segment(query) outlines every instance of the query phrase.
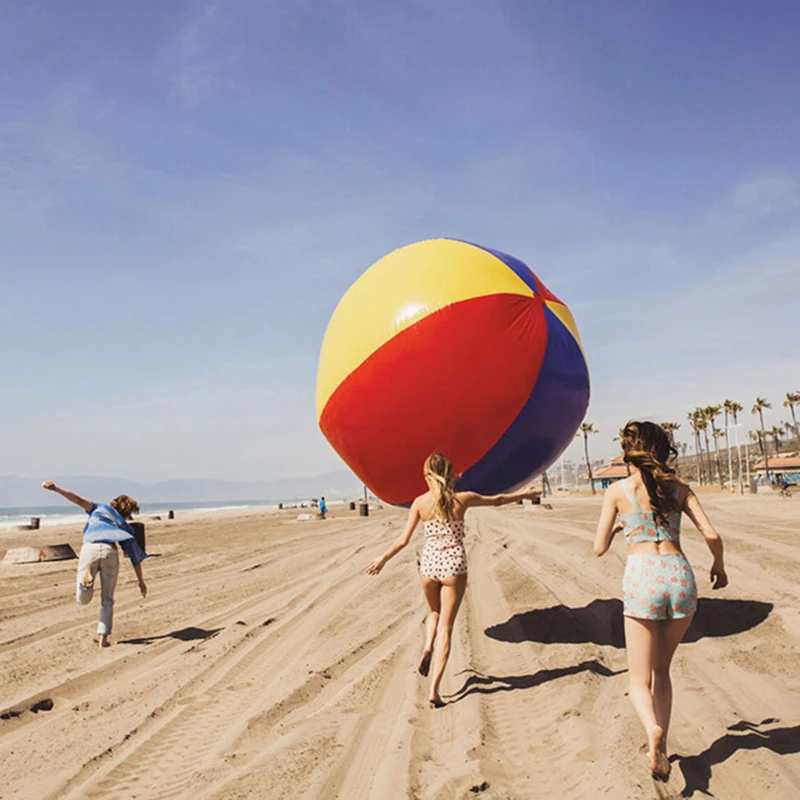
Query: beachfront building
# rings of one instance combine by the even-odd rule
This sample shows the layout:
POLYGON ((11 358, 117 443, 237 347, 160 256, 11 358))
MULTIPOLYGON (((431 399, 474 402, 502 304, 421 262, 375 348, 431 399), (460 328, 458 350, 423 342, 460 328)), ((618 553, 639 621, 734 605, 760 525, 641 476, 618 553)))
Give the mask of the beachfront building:
POLYGON ((622 455, 621 455, 610 460, 608 465, 593 471, 593 479, 595 490, 603 490, 609 488, 610 485, 629 476, 628 466, 624 463, 622 455))
MULTIPOLYGON (((789 485, 796 485, 800 484, 800 456, 782 456, 768 458, 769 469, 773 482, 778 484, 782 484, 784 479, 789 485)), ((764 461, 760 460, 751 468, 755 473, 757 478, 760 479, 766 475, 766 465, 764 461)))

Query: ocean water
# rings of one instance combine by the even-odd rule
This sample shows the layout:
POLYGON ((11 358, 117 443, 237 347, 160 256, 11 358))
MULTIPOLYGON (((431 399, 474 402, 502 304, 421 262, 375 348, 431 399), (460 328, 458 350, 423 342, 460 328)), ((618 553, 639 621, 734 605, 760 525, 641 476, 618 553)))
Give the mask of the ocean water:
MULTIPOLYGON (((31 517, 40 516, 40 527, 46 527, 74 523, 83 523, 86 519, 86 514, 75 506, 66 502, 57 506, 0 507, 0 531, 22 525, 30 524, 31 517)), ((207 511, 215 511, 257 508, 277 508, 277 503, 270 501, 235 502, 227 504, 218 501, 214 502, 174 503, 141 503, 138 519, 153 515, 165 517, 168 510, 174 510, 176 516, 207 511)))

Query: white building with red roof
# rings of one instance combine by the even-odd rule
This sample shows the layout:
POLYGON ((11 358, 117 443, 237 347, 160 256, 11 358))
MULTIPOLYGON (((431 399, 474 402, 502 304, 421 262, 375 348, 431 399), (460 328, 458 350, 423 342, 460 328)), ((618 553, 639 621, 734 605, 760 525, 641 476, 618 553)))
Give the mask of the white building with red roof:
MULTIPOLYGON (((789 484, 800 484, 800 456, 794 455, 789 456, 768 457, 769 471, 774 481, 779 484, 785 482, 789 484)), ((766 475, 766 464, 764 460, 757 461, 752 469, 758 477, 766 475)))
POLYGON ((612 484, 629 476, 630 472, 621 455, 611 459, 608 465, 593 471, 593 480, 595 489, 600 490, 606 489, 612 484))

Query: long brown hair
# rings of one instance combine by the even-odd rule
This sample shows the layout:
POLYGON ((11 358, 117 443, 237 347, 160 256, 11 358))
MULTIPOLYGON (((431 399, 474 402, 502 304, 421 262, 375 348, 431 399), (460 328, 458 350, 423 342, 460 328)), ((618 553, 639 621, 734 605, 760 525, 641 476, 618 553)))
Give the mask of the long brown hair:
POLYGON ((670 463, 676 457, 678 452, 666 431, 657 424, 650 422, 630 421, 623 430, 622 441, 623 457, 625 462, 638 468, 642 477, 654 515, 654 520, 661 525, 667 525, 667 513, 680 510, 680 504, 674 490, 683 485, 670 463))
POLYGON ((447 457, 440 453, 434 453, 426 459, 424 467, 424 477, 433 497, 434 504, 434 518, 442 520, 451 520, 454 516, 454 474, 453 465, 447 457))

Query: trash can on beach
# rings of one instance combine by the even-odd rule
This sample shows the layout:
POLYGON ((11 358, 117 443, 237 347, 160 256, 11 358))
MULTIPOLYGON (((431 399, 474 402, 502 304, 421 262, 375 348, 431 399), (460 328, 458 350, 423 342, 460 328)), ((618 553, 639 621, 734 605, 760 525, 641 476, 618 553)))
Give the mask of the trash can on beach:
POLYGON ((365 517, 369 515, 369 506, 367 502, 359 502, 359 515, 365 517))
POLYGON ((356 510, 356 503, 353 501, 352 500, 349 504, 349 510, 354 511, 356 510))
POLYGON ((40 517, 36 516, 35 517, 31 517, 30 528, 33 530, 38 530, 40 527, 40 517))

